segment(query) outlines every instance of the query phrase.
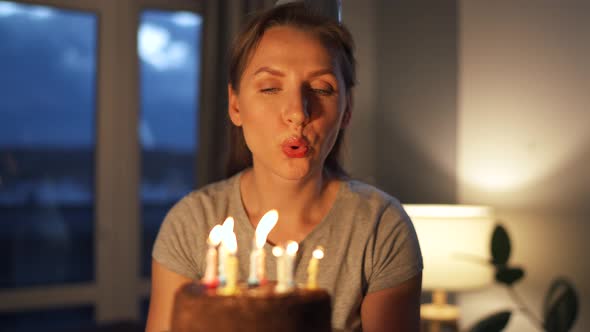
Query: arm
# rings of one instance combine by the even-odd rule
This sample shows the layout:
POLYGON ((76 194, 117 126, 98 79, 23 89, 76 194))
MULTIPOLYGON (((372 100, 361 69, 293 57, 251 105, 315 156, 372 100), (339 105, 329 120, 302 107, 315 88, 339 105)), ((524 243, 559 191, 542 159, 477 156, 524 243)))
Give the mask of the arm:
POLYGON ((395 287, 382 290, 367 294, 364 299, 361 306, 361 318, 363 331, 368 332, 395 331, 414 332, 418 332, 420 327, 420 300, 422 277, 422 273, 410 279, 395 287))
POLYGON ((166 268, 153 259, 152 262, 152 272, 151 289, 149 310, 146 328, 146 332, 156 332, 169 331, 170 328, 174 297, 178 288, 184 284, 191 281, 191 279, 171 271, 166 268))

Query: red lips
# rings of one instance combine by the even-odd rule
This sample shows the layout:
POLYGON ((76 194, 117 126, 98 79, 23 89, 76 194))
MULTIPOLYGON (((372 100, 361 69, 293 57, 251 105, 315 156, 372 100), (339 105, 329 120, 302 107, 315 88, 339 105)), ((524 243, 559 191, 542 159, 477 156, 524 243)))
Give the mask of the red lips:
POLYGON ((290 137, 284 141, 281 145, 283 151, 286 156, 290 158, 302 158, 306 156, 308 152, 309 148, 307 141, 301 137, 290 137))

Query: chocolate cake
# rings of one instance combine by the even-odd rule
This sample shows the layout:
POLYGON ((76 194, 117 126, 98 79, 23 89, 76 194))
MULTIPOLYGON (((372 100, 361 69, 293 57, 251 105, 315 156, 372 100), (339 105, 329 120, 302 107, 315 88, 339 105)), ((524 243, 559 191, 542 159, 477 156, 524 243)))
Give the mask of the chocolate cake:
POLYGON ((240 287, 240 292, 236 295, 226 296, 218 295, 214 289, 209 289, 193 281, 180 288, 176 295, 173 312, 171 331, 178 332, 216 331, 220 332, 231 331, 241 331, 246 332, 253 331, 264 332, 279 331, 284 332, 307 331, 327 332, 331 331, 331 302, 329 294, 323 290, 296 289, 287 293, 276 293, 273 284, 252 288, 245 286, 240 287))

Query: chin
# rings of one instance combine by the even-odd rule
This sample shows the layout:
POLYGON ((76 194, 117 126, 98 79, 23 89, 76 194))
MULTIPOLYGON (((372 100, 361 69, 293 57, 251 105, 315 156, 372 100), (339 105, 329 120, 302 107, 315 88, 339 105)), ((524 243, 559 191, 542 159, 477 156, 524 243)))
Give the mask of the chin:
POLYGON ((280 175, 284 178, 291 180, 299 180, 306 179, 313 176, 321 167, 311 164, 310 160, 304 159, 300 159, 298 160, 291 160, 287 162, 284 166, 277 170, 280 175))
POLYGON ((284 171, 282 175, 282 177, 288 180, 293 180, 293 181, 297 180, 301 180, 306 178, 310 175, 309 172, 302 170, 290 170, 288 171, 284 171))
POLYGON ((321 167, 315 164, 311 158, 298 158, 296 159, 282 159, 268 160, 264 162, 260 159, 258 165, 262 166, 261 169, 266 169, 267 174, 272 174, 280 178, 291 181, 296 181, 306 179, 312 177, 321 167))

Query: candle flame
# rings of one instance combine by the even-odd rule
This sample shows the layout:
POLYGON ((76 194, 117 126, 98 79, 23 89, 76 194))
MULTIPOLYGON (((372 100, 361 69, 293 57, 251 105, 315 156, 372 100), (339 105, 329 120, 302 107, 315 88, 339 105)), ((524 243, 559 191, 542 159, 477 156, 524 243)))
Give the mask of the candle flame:
POLYGON ((289 241, 286 248, 286 253, 291 256, 295 256, 296 252, 297 254, 298 247, 298 243, 294 241, 289 241))
POLYGON ((210 232, 208 242, 212 245, 216 246, 221 242, 223 233, 223 228, 221 225, 217 225, 213 227, 213 228, 210 232))
POLYGON ((260 249, 264 246, 268 235, 273 228, 276 224, 278 220, 278 211, 273 209, 264 214, 264 215, 259 222, 257 226, 255 234, 256 236, 256 247, 260 249))
POLYGON ((234 226, 234 222, 235 224, 233 217, 229 216, 228 216, 223 223, 222 227, 227 231, 223 231, 225 232, 233 232, 234 226))
POLYGON ((284 252, 283 248, 279 246, 274 246, 272 250, 272 254, 276 257, 278 257, 282 256, 284 252))
POLYGON ((318 260, 323 258, 324 256, 324 252, 322 247, 317 247, 313 252, 312 254, 314 258, 318 259, 318 260))
POLYGON ((237 241, 235 233, 231 231, 227 232, 223 232, 223 244, 229 253, 234 254, 237 252, 237 241))

